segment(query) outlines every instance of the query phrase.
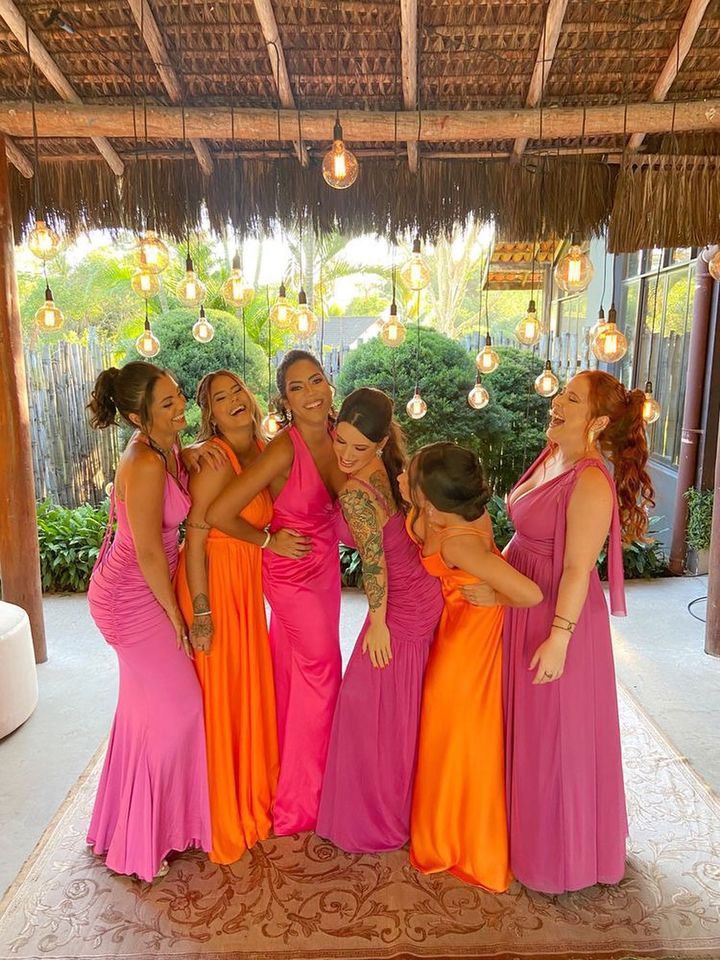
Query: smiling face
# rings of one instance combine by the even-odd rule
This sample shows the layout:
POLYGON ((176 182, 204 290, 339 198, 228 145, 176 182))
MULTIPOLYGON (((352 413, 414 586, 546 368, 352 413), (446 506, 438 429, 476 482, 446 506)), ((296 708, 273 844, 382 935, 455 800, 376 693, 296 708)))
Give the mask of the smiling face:
POLYGON ((339 422, 336 428, 334 440, 334 449, 340 469, 344 473, 350 476, 355 475, 371 464, 378 461, 378 451, 384 448, 387 438, 379 443, 375 443, 362 434, 357 428, 346 422, 339 422))
POLYGON ((326 422, 332 403, 332 390, 324 374, 315 362, 305 359, 300 359, 290 365, 287 370, 286 379, 286 394, 284 399, 292 414, 293 420, 314 425, 326 422))
POLYGON ((599 434, 607 423, 607 417, 592 417, 589 399, 589 381, 586 375, 580 374, 570 380, 564 390, 555 397, 551 406, 551 420, 546 434, 550 441, 559 445, 574 446, 586 444, 591 433, 599 434))
MULTIPOLYGON (((159 435, 178 434, 186 425, 185 412, 186 400, 178 384, 170 375, 164 373, 154 381, 148 412, 148 431, 159 435)), ((137 426, 141 426, 139 414, 131 414, 130 418, 137 426)))
POLYGON ((253 404, 250 396, 243 383, 238 378, 223 374, 219 374, 213 378, 209 392, 209 401, 211 420, 215 423, 217 431, 221 433, 226 433, 240 427, 247 427, 251 425, 253 420, 253 404))

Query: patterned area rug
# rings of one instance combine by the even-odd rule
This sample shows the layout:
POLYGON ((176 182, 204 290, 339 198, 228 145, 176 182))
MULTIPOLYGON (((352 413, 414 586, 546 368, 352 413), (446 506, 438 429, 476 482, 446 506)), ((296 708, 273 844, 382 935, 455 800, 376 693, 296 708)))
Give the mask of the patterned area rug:
POLYGON ((379 856, 348 856, 310 834, 264 842, 231 867, 216 867, 198 853, 177 858, 166 878, 152 886, 109 874, 83 843, 102 756, 97 756, 62 807, 0 907, 0 959, 12 960, 127 957, 136 960, 191 960, 325 960, 331 958, 494 958, 498 960, 617 960, 621 958, 679 958, 683 960, 720 959, 720 806, 628 695, 620 696, 631 832, 626 879, 617 887, 598 887, 554 898, 531 893, 515 884, 508 895, 493 896, 443 874, 423 878, 409 865, 405 851, 379 856))

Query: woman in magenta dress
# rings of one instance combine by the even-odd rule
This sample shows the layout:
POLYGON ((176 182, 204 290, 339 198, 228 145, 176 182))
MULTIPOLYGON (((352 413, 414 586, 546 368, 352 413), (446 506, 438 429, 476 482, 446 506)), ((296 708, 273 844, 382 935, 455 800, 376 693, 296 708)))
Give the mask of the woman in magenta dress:
POLYGON ((176 601, 172 581, 178 559, 178 528, 189 512, 190 500, 186 488, 186 473, 179 456, 177 435, 185 425, 185 400, 176 382, 166 372, 146 362, 131 362, 121 369, 111 368, 98 376, 89 406, 94 428, 105 428, 117 422, 118 415, 137 431, 120 459, 113 485, 108 533, 93 571, 88 594, 91 614, 107 642, 116 649, 120 671, 119 698, 87 839, 96 854, 106 854, 106 865, 116 873, 134 874, 147 882, 167 872, 166 854, 193 846, 210 850, 210 822, 202 700, 184 622, 176 601), (117 532, 110 543, 114 510, 117 514, 117 532))
POLYGON ((207 513, 207 522, 228 534, 263 547, 263 584, 272 613, 269 633, 275 682, 280 771, 273 811, 273 828, 276 835, 286 835, 315 828, 332 718, 341 676, 339 637, 340 587, 337 492, 343 480, 334 455, 329 420, 332 401, 332 390, 318 361, 306 351, 292 350, 283 359, 277 370, 278 391, 292 424, 271 441, 254 463, 240 476, 232 480, 207 513), (274 503, 273 519, 266 532, 256 530, 238 515, 260 491, 269 487, 274 503))
POLYGON ((653 492, 645 467, 648 455, 642 411, 644 395, 640 390, 629 391, 610 374, 595 370, 576 375, 553 403, 548 446, 511 492, 508 509, 517 531, 505 555, 516 568, 539 585, 546 599, 534 609, 507 609, 504 632, 504 700, 506 731, 506 774, 512 872, 531 889, 553 894, 601 883, 615 884, 624 876, 627 827, 614 666, 607 606, 595 565, 609 534, 608 563, 612 614, 625 615, 621 540, 642 537, 647 527, 646 505, 653 503, 653 492))
POLYGON ((406 466, 401 430, 393 419, 393 401, 378 389, 360 388, 347 396, 336 422, 335 451, 346 482, 339 497, 348 527, 342 541, 357 544, 363 563, 363 583, 370 609, 343 678, 334 718, 316 832, 348 852, 377 852, 401 848, 408 840, 423 678, 430 648, 443 606, 439 582, 424 570, 418 550, 406 530, 397 479, 406 466))

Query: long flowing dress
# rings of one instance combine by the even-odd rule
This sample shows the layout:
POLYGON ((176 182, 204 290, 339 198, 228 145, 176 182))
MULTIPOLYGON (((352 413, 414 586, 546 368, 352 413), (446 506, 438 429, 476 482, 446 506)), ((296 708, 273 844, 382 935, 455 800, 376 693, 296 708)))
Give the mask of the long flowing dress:
MULTIPOLYGON (((463 880, 497 892, 507 890, 511 880, 505 798, 502 690, 502 632, 504 607, 474 607, 462 596, 461 587, 478 582, 476 578, 457 568, 448 567, 439 550, 421 559, 427 572, 440 580, 445 606, 428 662, 423 693, 417 770, 412 807, 410 860, 423 874, 447 870, 463 880)), ((441 535, 441 542, 450 537, 470 534, 489 539, 488 533, 464 526, 447 528, 441 535)))
POLYGON ((338 546, 338 501, 328 490, 298 429, 293 425, 286 430, 295 451, 289 478, 275 501, 271 532, 287 527, 312 538, 312 551, 301 560, 282 557, 267 549, 263 554, 264 589, 271 609, 270 640, 275 682, 280 771, 273 811, 273 828, 276 835, 286 835, 315 828, 331 725, 341 677, 341 660, 339 643, 340 577, 338 546))
MULTIPOLYGON (((362 654, 363 641, 369 626, 369 616, 363 625, 344 676, 335 712, 316 832, 347 852, 377 852, 401 848, 408 840, 423 678, 430 648, 442 610, 442 597, 438 582, 423 569, 417 547, 406 532, 403 513, 395 512, 383 527, 383 548, 387 573, 387 600, 386 621, 392 644, 392 659, 386 668, 373 668, 369 654, 362 654)), ((391 509, 370 485, 366 485, 371 495, 378 498, 388 514, 391 509)), ((352 536, 346 529, 341 539, 352 544, 352 536)))
MULTIPOLYGON (((206 730, 212 830, 211 861, 226 864, 236 862, 247 849, 270 835, 272 806, 278 774, 278 757, 274 687, 262 587, 262 553, 258 546, 230 537, 214 528, 208 534, 206 546, 209 600, 214 629, 211 652, 195 651, 195 666, 202 690, 206 730)), ((249 503, 240 516, 259 530, 266 526, 272 518, 272 499, 265 489, 249 503)), ((192 622, 192 601, 187 578, 185 551, 181 551, 176 583, 179 605, 188 624, 192 622)), ((232 448, 217 437, 212 441, 224 450, 236 475, 243 471, 232 448)))
MULTIPOLYGON (((613 492, 614 504, 608 548, 609 582, 612 614, 625 616, 620 526, 614 483, 606 465, 597 459, 582 459, 569 470, 508 502, 516 532, 506 554, 511 565, 541 586, 544 602, 533 608, 507 610, 504 632, 504 698, 506 745, 506 780, 512 872, 526 887, 553 894, 599 883, 615 884, 623 877, 627 827, 615 676, 608 611, 598 574, 592 571, 587 597, 570 642, 562 678, 550 683, 535 686, 528 662, 550 632, 563 568, 568 503, 580 473, 591 466, 602 469, 613 492)), ((548 447, 517 484, 521 486, 549 454, 548 447)))
MULTIPOLYGON (((116 499, 113 489, 108 533, 92 574, 88 594, 91 615, 106 640, 117 652, 120 673, 119 698, 87 838, 95 853, 106 853, 106 865, 113 871, 152 881, 167 853, 195 846, 209 851, 211 839, 206 753, 201 692, 191 660, 177 645, 174 627, 143 577, 138 561, 124 503, 116 499), (117 512, 117 531, 111 542, 114 508, 117 512)), ((187 476, 176 453, 178 479, 166 473, 161 536, 172 577, 177 567, 179 526, 189 511, 190 499, 185 486, 187 476)))

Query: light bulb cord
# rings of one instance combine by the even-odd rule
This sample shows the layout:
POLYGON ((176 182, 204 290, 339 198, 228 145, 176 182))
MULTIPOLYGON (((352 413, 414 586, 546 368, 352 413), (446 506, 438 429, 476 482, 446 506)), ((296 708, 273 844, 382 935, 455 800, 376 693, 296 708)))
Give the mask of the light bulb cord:
POLYGON ((420 319, 421 297, 421 291, 417 291, 417 308, 416 341, 416 372, 415 393, 419 391, 420 359, 420 319))
POLYGON ((31 53, 29 20, 26 15, 25 24, 25 39, 28 64, 28 74, 32 121, 34 182, 33 186, 35 207, 35 219, 43 218, 41 203, 41 191, 39 171, 39 143, 36 113, 36 81, 34 64, 31 53))

